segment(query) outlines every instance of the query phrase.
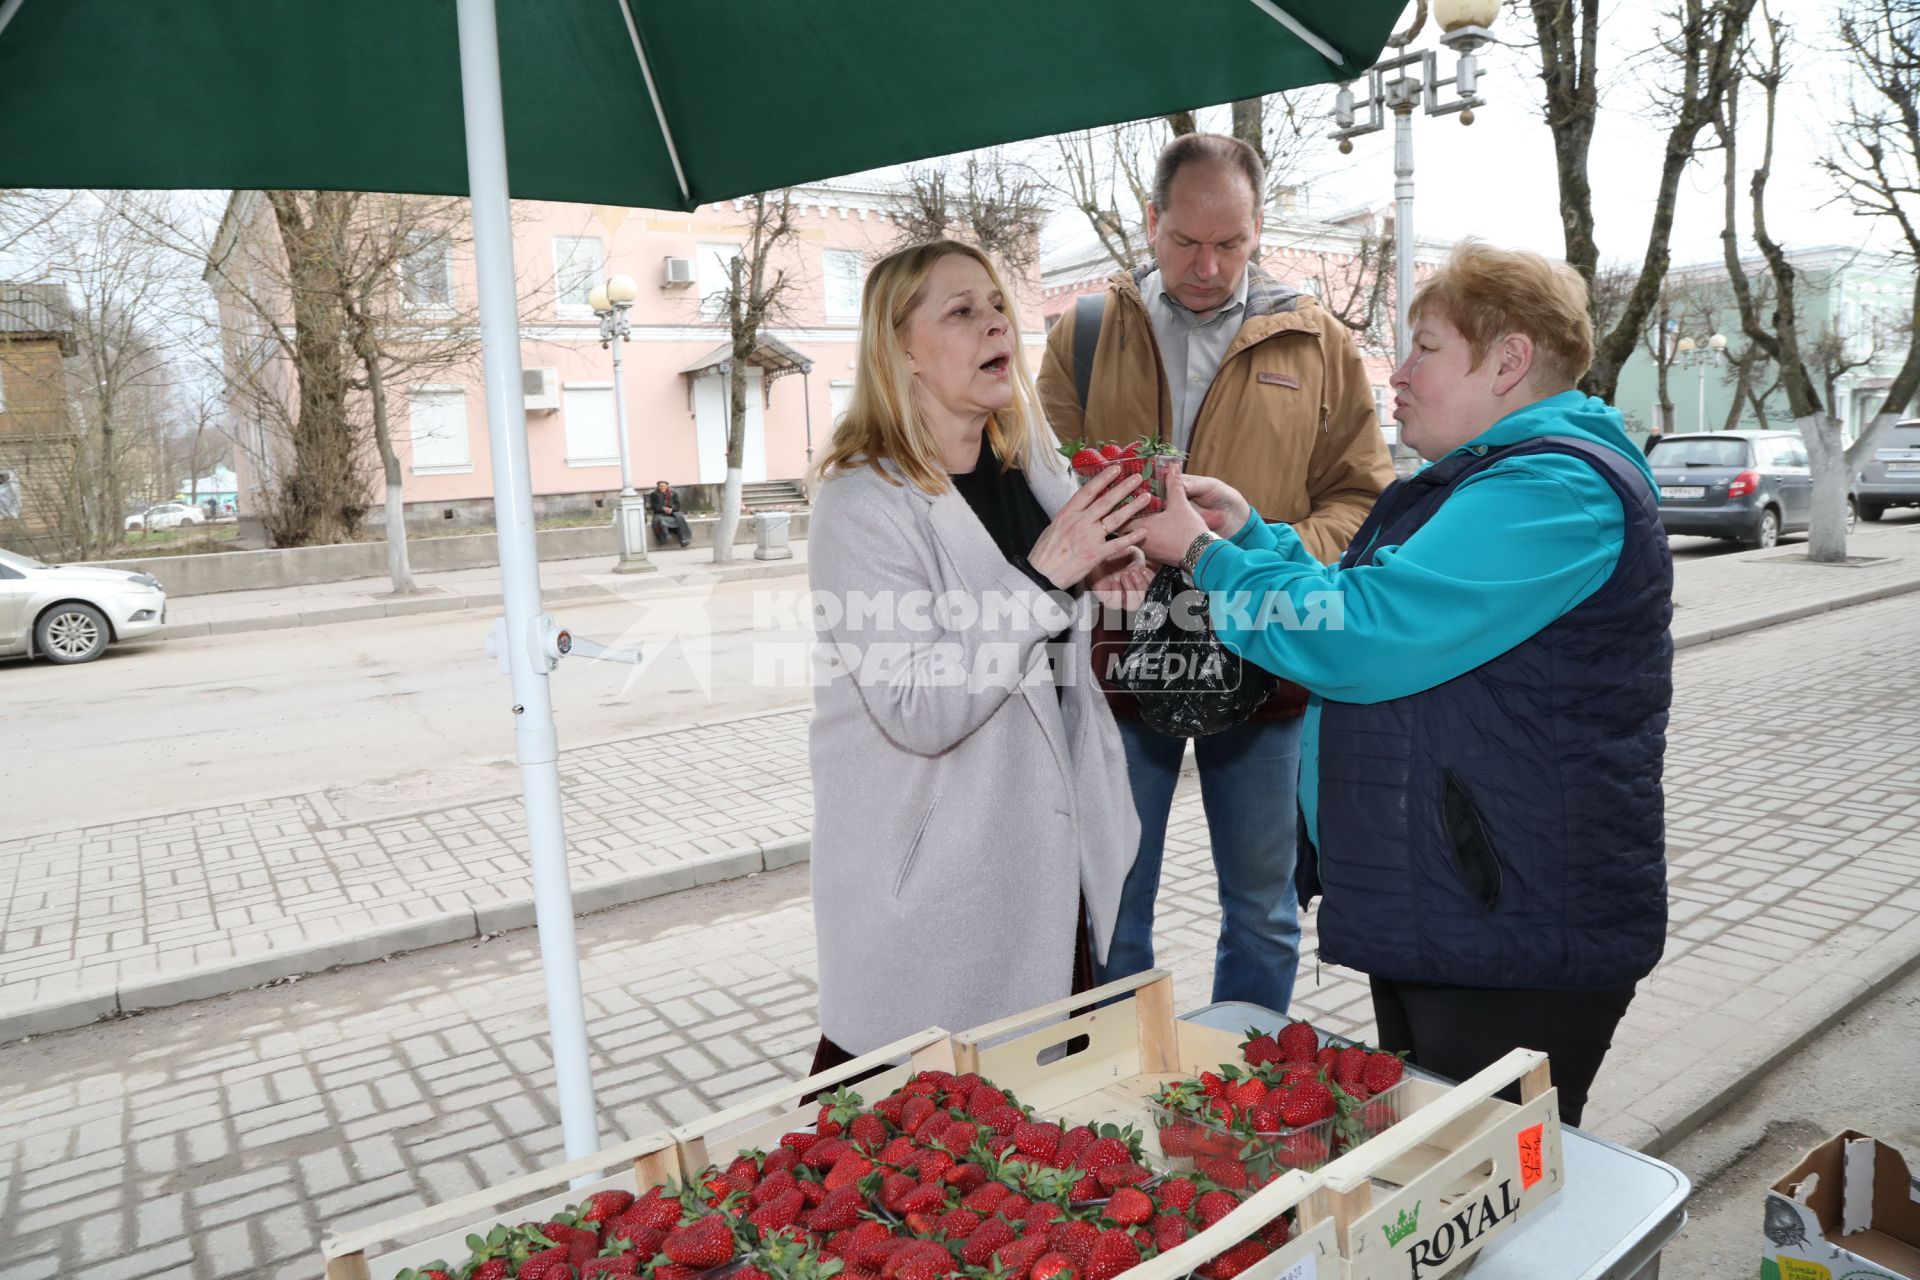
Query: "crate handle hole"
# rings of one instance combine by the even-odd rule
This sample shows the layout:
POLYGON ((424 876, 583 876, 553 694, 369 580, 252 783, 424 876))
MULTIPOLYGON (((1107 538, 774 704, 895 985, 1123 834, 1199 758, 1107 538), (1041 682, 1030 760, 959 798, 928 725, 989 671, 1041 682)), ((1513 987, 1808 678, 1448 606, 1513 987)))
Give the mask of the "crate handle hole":
POLYGON ((1460 1174, 1439 1197, 1443 1203, 1451 1204, 1469 1199, 1477 1199, 1489 1190, 1495 1175, 1494 1161, 1490 1158, 1460 1174))
POLYGON ((1055 1064, 1088 1051, 1091 1046, 1091 1037, 1085 1034, 1078 1034, 1067 1039, 1041 1048, 1035 1055, 1035 1065, 1043 1067, 1055 1064))

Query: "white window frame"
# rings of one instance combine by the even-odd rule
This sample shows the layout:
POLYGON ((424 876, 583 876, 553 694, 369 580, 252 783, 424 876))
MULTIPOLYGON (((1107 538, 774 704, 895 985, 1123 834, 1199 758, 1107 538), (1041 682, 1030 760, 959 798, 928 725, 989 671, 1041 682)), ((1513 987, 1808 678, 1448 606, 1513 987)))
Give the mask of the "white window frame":
POLYGON ((465 387, 451 385, 424 384, 408 388, 409 439, 411 450, 409 465, 412 474, 419 476, 469 474, 473 471, 471 447, 471 420, 467 410, 465 387), (458 440, 464 462, 434 462, 422 465, 419 460, 420 454, 415 405, 420 398, 429 396, 438 398, 457 397, 461 411, 462 430, 453 439, 458 440))
POLYGON ((561 385, 563 447, 566 467, 584 469, 619 465, 619 406, 613 403, 614 385, 611 381, 568 381, 561 385), (611 454, 579 457, 573 455, 571 438, 566 433, 566 413, 567 395, 568 391, 606 391, 612 413, 613 447, 611 454))
POLYGON ((854 385, 854 379, 836 379, 830 381, 829 387, 830 401, 830 429, 837 428, 841 419, 851 406, 852 393, 854 385), (832 411, 832 403, 835 393, 843 388, 847 391, 847 409, 843 409, 836 413, 832 411))
POLYGON ((865 273, 863 255, 854 250, 827 248, 822 250, 822 294, 824 315, 828 321, 858 321, 865 273), (844 280, 845 261, 852 259, 852 283, 851 296, 836 290, 836 283, 844 280))
POLYGON ((555 235, 551 243, 556 312, 564 316, 592 317, 593 312, 583 296, 604 279, 606 259, 603 240, 598 235, 555 235), (578 281, 582 296, 579 301, 568 301, 566 286, 570 283, 569 272, 575 269, 575 257, 578 247, 585 244, 593 245, 594 267, 578 281))
POLYGON ((729 284, 722 264, 743 256, 744 250, 739 242, 700 242, 696 247, 695 268, 695 287, 698 293, 698 303, 702 317, 709 320, 721 318, 725 314, 724 297, 729 284))
POLYGON ((400 284, 403 302, 412 310, 424 312, 451 313, 453 309, 453 278, 451 245, 445 236, 421 232, 417 238, 418 242, 401 257, 399 264, 400 284), (414 258, 425 255, 429 250, 437 250, 440 273, 440 289, 444 297, 431 299, 416 299, 408 296, 410 280, 410 263, 414 258))

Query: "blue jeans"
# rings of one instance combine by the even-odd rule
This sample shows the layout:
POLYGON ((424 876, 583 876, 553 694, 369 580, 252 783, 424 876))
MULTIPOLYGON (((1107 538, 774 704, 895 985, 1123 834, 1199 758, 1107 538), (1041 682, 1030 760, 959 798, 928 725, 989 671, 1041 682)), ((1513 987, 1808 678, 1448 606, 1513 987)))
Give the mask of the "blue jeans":
MULTIPOLYGON (((1281 1012, 1288 1010, 1298 965, 1300 932, 1295 885, 1297 779, 1302 722, 1299 717, 1273 722, 1250 722, 1196 740, 1196 757, 1217 880, 1221 917, 1212 999, 1247 1001, 1281 1012)), ((1153 926, 1169 814, 1182 763, 1186 739, 1157 732, 1139 721, 1119 722, 1141 834, 1138 855, 1124 886, 1116 929, 1100 979, 1109 982, 1154 967, 1153 926)))

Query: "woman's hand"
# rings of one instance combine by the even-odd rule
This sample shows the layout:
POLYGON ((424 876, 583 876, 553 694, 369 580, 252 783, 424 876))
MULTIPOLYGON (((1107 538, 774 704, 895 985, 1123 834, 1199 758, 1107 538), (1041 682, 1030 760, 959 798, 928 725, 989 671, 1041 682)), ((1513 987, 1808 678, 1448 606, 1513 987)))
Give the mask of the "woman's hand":
POLYGON ((1074 493, 1028 552, 1027 562, 1062 591, 1083 582, 1091 572, 1131 554, 1146 535, 1134 530, 1109 539, 1108 535, 1121 529, 1146 507, 1150 495, 1141 476, 1123 477, 1118 465, 1104 470, 1074 493))
POLYGON ((1231 539, 1244 527, 1252 515, 1251 506, 1239 492, 1223 481, 1211 477, 1182 475, 1180 479, 1186 497, 1199 512, 1210 529, 1221 537, 1231 539))
POLYGON ((1201 510, 1188 500, 1184 475, 1176 465, 1167 472, 1166 507, 1160 513, 1137 520, 1129 529, 1129 533, 1143 533, 1142 549, 1152 562, 1164 565, 1177 565, 1195 539, 1208 530, 1208 523, 1201 510))
POLYGON ((1088 586, 1098 601, 1106 608, 1131 612, 1140 608, 1156 573, 1144 553, 1135 547, 1128 557, 1111 561, 1088 576, 1088 586))

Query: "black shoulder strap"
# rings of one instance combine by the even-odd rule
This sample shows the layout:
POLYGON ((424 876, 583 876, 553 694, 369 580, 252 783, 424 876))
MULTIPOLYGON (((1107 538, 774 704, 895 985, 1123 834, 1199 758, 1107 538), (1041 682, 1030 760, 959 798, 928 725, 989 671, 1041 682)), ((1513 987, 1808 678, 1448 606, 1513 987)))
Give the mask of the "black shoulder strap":
POLYGON ((1082 410, 1086 410, 1092 375, 1095 351, 1104 317, 1106 294, 1104 289, 1097 293, 1084 295, 1076 299, 1073 342, 1073 369, 1076 394, 1082 410))

